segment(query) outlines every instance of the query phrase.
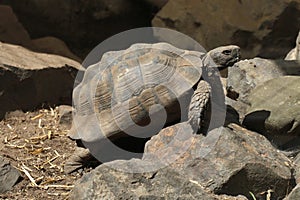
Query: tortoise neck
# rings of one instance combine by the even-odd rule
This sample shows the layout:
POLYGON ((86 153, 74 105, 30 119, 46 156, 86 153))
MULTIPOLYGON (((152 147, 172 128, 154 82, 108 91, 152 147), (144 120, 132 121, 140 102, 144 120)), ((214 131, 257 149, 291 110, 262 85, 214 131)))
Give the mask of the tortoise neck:
POLYGON ((221 65, 217 63, 217 61, 212 58, 209 52, 203 57, 203 66, 205 67, 216 68, 220 68, 227 67, 222 65, 221 65))

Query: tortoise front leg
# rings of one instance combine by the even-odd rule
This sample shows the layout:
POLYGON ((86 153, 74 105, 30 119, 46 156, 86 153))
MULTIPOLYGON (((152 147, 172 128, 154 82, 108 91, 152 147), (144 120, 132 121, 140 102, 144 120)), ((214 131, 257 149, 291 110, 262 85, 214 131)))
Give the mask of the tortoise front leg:
POLYGON ((93 157, 93 156, 88 149, 81 147, 76 147, 75 151, 67 160, 64 165, 64 171, 66 174, 70 174, 71 173, 76 172, 82 169, 91 167, 93 168, 101 164, 97 159, 93 157))
POLYGON ((202 80, 198 83, 197 88, 192 96, 191 101, 189 106, 188 115, 188 120, 192 127, 195 133, 197 133, 200 129, 202 124, 201 123, 202 118, 204 114, 205 109, 207 108, 209 103, 211 91, 211 88, 209 83, 203 80, 202 80))

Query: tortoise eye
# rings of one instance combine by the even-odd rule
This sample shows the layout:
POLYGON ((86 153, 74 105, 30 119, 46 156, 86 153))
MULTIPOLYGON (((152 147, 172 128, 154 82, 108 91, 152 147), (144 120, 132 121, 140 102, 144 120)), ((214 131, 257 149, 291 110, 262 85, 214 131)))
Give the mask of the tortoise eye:
POLYGON ((224 50, 222 53, 226 55, 231 55, 231 50, 224 50))

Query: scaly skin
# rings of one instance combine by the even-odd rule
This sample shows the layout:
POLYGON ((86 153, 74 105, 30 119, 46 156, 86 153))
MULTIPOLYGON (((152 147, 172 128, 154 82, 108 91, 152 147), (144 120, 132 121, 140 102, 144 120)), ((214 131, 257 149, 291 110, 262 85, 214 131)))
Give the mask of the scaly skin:
POLYGON ((201 80, 198 84, 196 89, 191 99, 188 114, 188 120, 196 134, 202 127, 202 122, 205 118, 205 114, 204 112, 208 106, 210 102, 210 97, 213 91, 215 99, 221 100, 224 99, 224 96, 222 88, 221 83, 215 69, 217 68, 220 69, 226 68, 232 65, 239 60, 240 56, 240 48, 234 45, 224 46, 216 48, 208 52, 203 61, 203 67, 202 74, 205 78, 205 80, 201 80))

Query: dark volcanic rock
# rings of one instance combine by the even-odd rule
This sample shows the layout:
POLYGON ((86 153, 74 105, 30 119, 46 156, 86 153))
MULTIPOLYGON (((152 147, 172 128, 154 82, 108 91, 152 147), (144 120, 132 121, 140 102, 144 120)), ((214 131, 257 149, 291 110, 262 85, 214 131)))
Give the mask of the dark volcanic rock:
POLYGON ((53 106, 59 104, 71 104, 72 91, 77 71, 82 69, 79 63, 69 59, 59 56, 32 52, 22 47, 3 43, 0 43, 0 119, 4 116, 5 112, 19 109, 24 110, 31 110, 43 105, 47 106, 49 105, 53 106))
POLYGON ((21 177, 18 171, 10 165, 10 163, 0 156, 0 193, 3 193, 11 189, 17 182, 21 177))

